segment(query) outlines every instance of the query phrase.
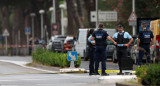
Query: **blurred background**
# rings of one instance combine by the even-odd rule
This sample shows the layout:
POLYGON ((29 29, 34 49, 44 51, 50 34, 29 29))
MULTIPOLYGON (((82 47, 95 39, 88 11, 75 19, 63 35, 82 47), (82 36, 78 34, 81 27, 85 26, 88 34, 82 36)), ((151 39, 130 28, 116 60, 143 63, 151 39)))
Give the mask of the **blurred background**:
MULTIPOLYGON (((102 23, 105 25, 105 28, 112 28, 116 29, 117 24, 121 23, 124 27, 125 31, 130 32, 128 33, 132 34, 132 26, 129 26, 129 24, 128 20, 133 10, 132 9, 132 0, 97 0, 97 4, 95 0, 0 0, 0 43, 2 49, 5 44, 5 36, 4 32, 6 32, 7 38, 7 43, 8 47, 25 47, 30 44, 32 44, 31 40, 37 41, 37 42, 41 40, 41 43, 43 42, 42 40, 44 40, 44 42, 48 42, 51 37, 51 36, 63 34, 64 35, 76 37, 78 32, 79 27, 80 28, 96 28, 96 23, 91 21, 91 11, 95 11, 96 9, 96 3, 97 5, 98 11, 113 11, 117 12, 117 21, 105 22, 102 23)), ((137 18, 159 18, 160 16, 160 0, 136 0, 135 3, 135 11, 137 18)))

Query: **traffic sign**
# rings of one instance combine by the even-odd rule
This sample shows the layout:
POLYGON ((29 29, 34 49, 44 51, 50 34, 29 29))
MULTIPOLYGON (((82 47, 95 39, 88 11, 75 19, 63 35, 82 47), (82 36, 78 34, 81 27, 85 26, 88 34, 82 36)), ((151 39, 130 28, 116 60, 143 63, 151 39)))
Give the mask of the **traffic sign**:
POLYGON ((3 36, 9 36, 10 35, 7 29, 5 29, 3 33, 3 36))
POLYGON ((73 51, 68 51, 68 61, 77 61, 77 52, 73 51))
MULTIPOLYGON (((118 15, 116 11, 99 11, 98 14, 98 18, 100 19, 97 19, 101 22, 108 22, 117 21, 118 15)), ((91 11, 91 16, 90 14, 91 22, 96 22, 97 18, 97 14, 96 11, 91 11)))
POLYGON ((25 33, 26 35, 30 35, 31 33, 31 29, 28 27, 25 28, 25 33))
POLYGON ((129 22, 129 25, 132 26, 136 26, 137 24, 137 22, 129 22))
POLYGON ((136 14, 134 13, 136 12, 132 12, 128 20, 130 22, 136 22, 137 18, 136 14))
POLYGON ((57 30, 59 28, 59 24, 52 24, 52 26, 53 30, 57 30))

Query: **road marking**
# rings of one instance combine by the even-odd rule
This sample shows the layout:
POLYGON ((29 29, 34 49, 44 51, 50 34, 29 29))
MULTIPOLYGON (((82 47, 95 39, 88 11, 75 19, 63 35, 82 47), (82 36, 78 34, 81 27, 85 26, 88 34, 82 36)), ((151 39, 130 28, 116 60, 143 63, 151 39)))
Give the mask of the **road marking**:
POLYGON ((22 67, 35 70, 40 71, 46 72, 49 73, 60 73, 56 71, 50 71, 37 68, 29 67, 24 65, 28 64, 28 62, 24 62, 16 61, 2 60, 0 60, 2 62, 6 62, 14 64, 22 67))

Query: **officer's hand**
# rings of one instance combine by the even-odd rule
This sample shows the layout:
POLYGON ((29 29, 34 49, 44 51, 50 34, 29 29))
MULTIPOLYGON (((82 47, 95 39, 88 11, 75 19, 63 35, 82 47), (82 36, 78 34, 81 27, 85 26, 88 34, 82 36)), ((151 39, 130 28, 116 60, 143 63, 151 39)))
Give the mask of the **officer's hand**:
POLYGON ((139 51, 139 46, 137 46, 137 50, 139 51))
POLYGON ((117 42, 114 42, 115 45, 117 45, 117 42))
POLYGON ((124 46, 129 47, 129 44, 124 44, 124 46))
POLYGON ((95 45, 95 42, 92 44, 95 45))

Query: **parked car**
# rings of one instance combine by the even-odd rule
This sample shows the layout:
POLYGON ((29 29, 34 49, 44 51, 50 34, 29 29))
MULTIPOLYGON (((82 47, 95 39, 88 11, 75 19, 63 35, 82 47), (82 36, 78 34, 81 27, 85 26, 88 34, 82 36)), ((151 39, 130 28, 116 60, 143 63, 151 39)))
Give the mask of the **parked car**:
MULTIPOLYGON (((106 42, 107 45, 106 48, 107 59, 108 57, 112 58, 113 54, 113 53, 115 46, 113 42, 107 39, 106 42)), ((86 62, 89 58, 89 53, 88 55, 89 50, 89 46, 87 46, 86 51, 86 57, 84 59, 86 62)))
POLYGON ((55 39, 56 38, 59 36, 57 35, 53 36, 52 35, 46 46, 47 51, 48 50, 52 50, 52 43, 55 39))
POLYGON ((55 51, 59 52, 63 52, 63 48, 65 47, 63 47, 65 39, 66 39, 66 36, 58 35, 56 37, 52 42, 52 48, 53 52, 57 52, 55 51))
POLYGON ((63 47, 64 51, 65 52, 72 51, 72 49, 74 45, 74 37, 68 36, 67 36, 64 42, 64 49, 63 47))
POLYGON ((86 54, 87 42, 87 37, 88 29, 87 28, 85 29, 84 27, 83 29, 79 29, 77 36, 77 38, 74 44, 75 45, 74 49, 75 47, 75 51, 77 51, 77 54, 82 57, 86 58, 86 54))
POLYGON ((113 58, 113 54, 115 46, 113 42, 109 40, 105 40, 107 41, 106 53, 107 51, 107 57, 109 57, 113 58))
MULTIPOLYGON (((137 39, 136 39, 133 46, 131 48, 131 57, 134 61, 134 62, 136 65, 138 60, 139 54, 139 50, 137 50, 137 39)), ((153 60, 154 55, 153 57, 154 53, 153 55, 154 51, 153 53, 154 50, 154 46, 153 44, 150 48, 150 55, 152 62, 153 60)), ((143 60, 147 60, 147 57, 144 53, 143 60)))

